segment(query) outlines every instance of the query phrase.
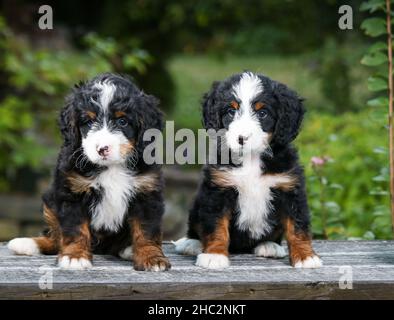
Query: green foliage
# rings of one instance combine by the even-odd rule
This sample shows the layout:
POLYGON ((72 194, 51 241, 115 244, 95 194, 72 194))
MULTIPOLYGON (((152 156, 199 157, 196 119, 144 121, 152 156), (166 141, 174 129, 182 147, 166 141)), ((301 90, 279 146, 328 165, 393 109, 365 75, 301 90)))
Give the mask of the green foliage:
POLYGON ((363 11, 368 11, 371 13, 375 12, 379 10, 385 10, 385 2, 382 0, 370 0, 363 2, 360 6, 360 10, 363 11))
POLYGON ((0 147, 2 151, 0 155, 0 191, 8 190, 13 180, 23 168, 27 168, 31 171, 41 171, 45 169, 49 159, 53 160, 55 154, 54 147, 59 140, 57 125, 56 121, 58 112, 63 103, 64 97, 75 82, 111 69, 110 65, 105 60, 92 55, 82 55, 76 52, 54 51, 46 49, 35 49, 27 42, 13 35, 11 31, 6 28, 4 21, 0 16, 0 43, 1 51, 0 62, 2 73, 3 85, 0 92, 0 147))
POLYGON ((391 238, 390 218, 387 194, 377 192, 381 190, 387 190, 388 182, 381 177, 378 185, 373 180, 386 164, 387 160, 386 154, 381 152, 387 148, 387 142, 380 138, 386 133, 381 116, 376 121, 371 115, 371 109, 356 113, 347 113, 337 116, 319 113, 308 113, 300 135, 296 141, 306 172, 308 197, 311 210, 313 231, 316 237, 324 237, 324 232, 331 239, 362 238, 366 232, 377 238, 391 238), (309 160, 314 156, 328 156, 331 160, 324 165, 318 175, 311 165, 309 160), (327 213, 327 219, 323 217, 325 209, 327 213), (324 197, 323 201, 321 198, 322 186, 324 197), (324 184, 319 180, 324 177, 324 184), (324 207, 322 211, 322 200, 324 207))
POLYGON ((351 100, 351 79, 350 70, 352 62, 348 57, 348 53, 345 47, 339 45, 333 38, 328 38, 324 46, 319 52, 319 66, 317 73, 321 79, 321 89, 324 96, 330 103, 324 106, 325 110, 337 113, 342 113, 354 109, 354 106, 351 100))
POLYGON ((387 80, 382 77, 378 76, 372 76, 367 79, 368 83, 368 89, 371 91, 378 91, 387 90, 388 86, 387 84, 387 80))
POLYGON ((268 54, 283 52, 286 45, 290 40, 290 35, 286 32, 277 28, 272 25, 263 24, 258 26, 254 25, 244 27, 236 31, 232 37, 225 37, 224 46, 231 48, 231 54, 248 55, 254 55, 263 53, 268 54))
POLYGON ((84 37, 86 43, 90 49, 89 52, 92 56, 98 59, 104 59, 112 64, 112 69, 117 72, 121 72, 129 74, 132 74, 136 72, 142 74, 146 73, 147 67, 153 60, 152 56, 146 51, 138 48, 133 40, 118 42, 113 37, 102 37, 95 33, 91 33, 84 37))
POLYGON ((365 19, 361 25, 361 27, 365 32, 366 35, 373 37, 377 37, 382 35, 386 33, 386 23, 385 19, 373 17, 375 18, 371 18, 365 19))
MULTIPOLYGON (((389 102, 387 95, 388 83, 388 44, 382 41, 377 41, 370 46, 367 52, 361 60, 362 64, 374 68, 374 74, 368 78, 368 89, 373 92, 387 91, 384 95, 376 96, 368 101, 367 105, 373 109, 374 119, 386 120, 389 102)), ((386 146, 382 146, 380 143, 374 147, 375 153, 380 155, 387 161, 374 171, 377 173, 372 179, 374 183, 374 187, 370 191, 370 195, 380 197, 386 201, 389 197, 389 182, 388 151, 386 146)), ((388 234, 392 232, 391 228, 392 222, 390 219, 390 211, 388 201, 381 204, 377 204, 372 210, 375 220, 371 227, 388 234)), ((378 15, 364 20, 361 26, 367 36, 374 37, 387 36, 386 20, 378 15)), ((369 11, 370 14, 374 13, 386 15, 386 0, 369 0, 363 2, 359 9, 363 11, 369 11)), ((384 121, 379 124, 384 131, 382 136, 388 136, 384 121)), ((391 12, 391 17, 394 12, 391 12)))

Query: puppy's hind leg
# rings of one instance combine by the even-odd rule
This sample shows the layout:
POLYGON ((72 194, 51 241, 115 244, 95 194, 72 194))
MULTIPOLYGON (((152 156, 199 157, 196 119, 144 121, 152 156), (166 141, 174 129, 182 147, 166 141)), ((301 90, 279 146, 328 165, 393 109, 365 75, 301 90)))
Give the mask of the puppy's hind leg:
POLYGON ((16 255, 36 255, 40 253, 45 254, 57 254, 58 250, 58 246, 56 241, 50 237, 42 236, 43 237, 27 238, 16 238, 10 241, 7 246, 9 250, 13 251, 16 255))

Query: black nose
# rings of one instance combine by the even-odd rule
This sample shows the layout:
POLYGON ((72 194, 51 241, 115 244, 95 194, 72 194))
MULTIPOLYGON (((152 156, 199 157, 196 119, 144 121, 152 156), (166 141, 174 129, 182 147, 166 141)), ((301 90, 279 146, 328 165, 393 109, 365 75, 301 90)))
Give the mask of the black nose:
POLYGON ((109 147, 107 146, 103 146, 105 147, 101 147, 98 151, 98 152, 100 156, 104 156, 108 153, 109 147))
POLYGON ((241 136, 238 137, 238 141, 240 145, 244 145, 248 138, 244 136, 239 135, 241 136))

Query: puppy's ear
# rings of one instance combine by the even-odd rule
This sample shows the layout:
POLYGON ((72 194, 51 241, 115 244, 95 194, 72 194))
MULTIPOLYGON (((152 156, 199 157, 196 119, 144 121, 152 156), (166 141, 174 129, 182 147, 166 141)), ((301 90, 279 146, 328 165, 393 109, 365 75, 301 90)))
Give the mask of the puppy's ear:
POLYGON ((216 92, 220 82, 215 81, 212 85, 210 91, 204 94, 202 104, 202 122, 205 129, 213 129, 217 130, 221 128, 221 124, 219 111, 216 105, 216 92))
POLYGON ((73 102, 69 98, 66 102, 66 104, 61 111, 60 115, 59 122, 61 133, 64 139, 64 144, 70 147, 74 150, 80 146, 80 135, 79 130, 77 126, 77 118, 76 109, 73 102))
POLYGON ((280 145, 285 145, 289 143, 295 139, 298 134, 305 111, 303 104, 303 99, 298 96, 297 93, 291 90, 286 86, 280 83, 275 83, 273 87, 273 93, 279 105, 278 113, 278 117, 274 131, 273 136, 273 144, 280 145))
POLYGON ((149 141, 143 142, 143 136, 146 130, 151 129, 157 129, 161 131, 163 128, 163 113, 158 109, 159 101, 157 98, 152 95, 142 93, 139 97, 138 101, 138 105, 136 109, 138 116, 138 122, 139 130, 137 140, 137 146, 141 151, 150 143, 149 141))

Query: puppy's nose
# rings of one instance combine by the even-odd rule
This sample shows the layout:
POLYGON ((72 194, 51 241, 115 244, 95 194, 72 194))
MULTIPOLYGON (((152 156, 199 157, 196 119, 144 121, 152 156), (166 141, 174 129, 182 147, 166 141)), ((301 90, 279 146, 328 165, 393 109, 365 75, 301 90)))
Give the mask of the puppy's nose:
POLYGON ((248 139, 248 137, 240 135, 239 134, 238 141, 240 145, 244 145, 245 143, 248 139))
POLYGON ((99 147, 97 150, 98 154, 103 157, 106 156, 108 156, 109 152, 109 147, 107 146, 102 146, 104 147, 99 147))

